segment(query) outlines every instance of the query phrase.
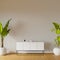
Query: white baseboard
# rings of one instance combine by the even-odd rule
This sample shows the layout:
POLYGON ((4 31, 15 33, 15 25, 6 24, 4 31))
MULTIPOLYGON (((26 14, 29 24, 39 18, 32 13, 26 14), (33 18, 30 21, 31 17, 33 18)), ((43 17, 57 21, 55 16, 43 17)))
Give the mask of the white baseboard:
MULTIPOLYGON (((17 53, 43 53, 43 51, 17 51, 17 53)), ((53 51, 44 51, 44 53, 53 53, 53 51)))

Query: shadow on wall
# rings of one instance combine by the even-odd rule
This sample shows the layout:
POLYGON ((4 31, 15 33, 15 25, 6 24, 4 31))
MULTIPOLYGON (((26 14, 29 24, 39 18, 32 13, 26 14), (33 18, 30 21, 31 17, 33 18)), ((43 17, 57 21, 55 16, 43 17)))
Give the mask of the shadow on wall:
POLYGON ((53 48, 51 48, 51 43, 49 42, 45 42, 45 51, 49 51, 53 48))
POLYGON ((15 38, 19 38, 19 37, 24 35, 26 30, 26 24, 25 23, 18 20, 17 22, 16 20, 14 24, 13 22, 15 21, 12 21, 12 23, 10 27, 11 27, 11 30, 10 35, 15 38))

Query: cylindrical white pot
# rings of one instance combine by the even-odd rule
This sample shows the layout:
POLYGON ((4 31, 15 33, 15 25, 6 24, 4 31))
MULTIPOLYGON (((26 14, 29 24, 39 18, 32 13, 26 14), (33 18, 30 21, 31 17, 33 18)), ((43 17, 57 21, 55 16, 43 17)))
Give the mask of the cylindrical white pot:
POLYGON ((1 48, 0 46, 0 55, 5 55, 6 53, 6 49, 5 48, 1 48))
POLYGON ((53 51, 54 54, 56 55, 60 55, 60 48, 54 48, 53 51))

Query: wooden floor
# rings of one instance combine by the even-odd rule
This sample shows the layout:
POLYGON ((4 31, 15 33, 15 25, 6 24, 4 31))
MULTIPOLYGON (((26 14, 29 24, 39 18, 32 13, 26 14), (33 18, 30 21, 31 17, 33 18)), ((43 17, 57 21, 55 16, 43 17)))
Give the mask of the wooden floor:
POLYGON ((1 56, 0 55, 0 60, 60 60, 60 56, 56 56, 53 54, 17 54, 19 55, 15 54, 7 54, 9 55, 1 56))

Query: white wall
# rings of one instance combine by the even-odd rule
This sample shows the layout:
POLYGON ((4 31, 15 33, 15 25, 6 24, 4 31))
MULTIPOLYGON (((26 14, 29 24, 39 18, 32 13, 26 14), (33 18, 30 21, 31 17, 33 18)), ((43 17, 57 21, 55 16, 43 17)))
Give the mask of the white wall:
POLYGON ((50 30, 53 26, 52 23, 53 21, 60 22, 60 0, 0 0, 0 20, 3 24, 4 25, 8 19, 12 18, 12 22, 11 20, 9 28, 10 26, 11 29, 10 33, 5 39, 5 47, 9 50, 13 52, 15 52, 15 45, 16 41, 23 41, 25 38, 28 42, 29 40, 36 41, 44 41, 45 43, 45 47, 46 51, 48 51, 52 50, 54 46, 54 42, 55 34, 50 31, 50 30))

